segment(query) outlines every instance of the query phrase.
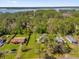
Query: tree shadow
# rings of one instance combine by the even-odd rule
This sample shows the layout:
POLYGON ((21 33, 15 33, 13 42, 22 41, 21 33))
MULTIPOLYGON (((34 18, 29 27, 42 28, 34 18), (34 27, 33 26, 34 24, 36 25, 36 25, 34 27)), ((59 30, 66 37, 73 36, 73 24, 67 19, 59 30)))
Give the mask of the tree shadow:
POLYGON ((26 49, 22 49, 22 52, 26 52, 32 49, 30 48, 26 49))
POLYGON ((49 56, 48 54, 45 54, 45 58, 43 59, 55 59, 57 58, 53 56, 49 56))

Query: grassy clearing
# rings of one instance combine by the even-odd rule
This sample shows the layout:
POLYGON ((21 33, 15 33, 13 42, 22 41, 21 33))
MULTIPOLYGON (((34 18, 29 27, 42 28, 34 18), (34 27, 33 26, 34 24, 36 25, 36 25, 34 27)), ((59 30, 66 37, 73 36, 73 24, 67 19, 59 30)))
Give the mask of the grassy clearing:
POLYGON ((24 37, 28 38, 28 34, 17 34, 16 37, 24 37))
POLYGON ((1 47, 0 46, 0 51, 3 51, 4 53, 4 58, 7 59, 14 59, 14 58, 16 55, 16 53, 11 53, 12 48, 13 49, 17 49, 19 46, 20 45, 10 44, 12 43, 7 44, 9 41, 14 35, 5 35, 6 39, 6 43, 1 47), (7 54, 4 52, 9 52, 7 54))
POLYGON ((79 46, 75 46, 72 51, 69 55, 72 57, 79 57, 79 46))
POLYGON ((4 46, 0 47, 0 51, 6 52, 7 51, 10 53, 4 54, 5 59, 14 59, 14 58, 16 55, 16 53, 11 53, 12 48, 13 49, 17 49, 19 46, 20 45, 10 44, 5 44, 4 46))
MULTIPOLYGON (((22 54, 21 58, 24 59, 29 58, 27 59, 32 58, 38 58, 39 56, 40 55, 36 53, 38 49, 37 47, 38 47, 37 43, 36 42, 37 37, 38 39, 39 34, 37 33, 33 33, 31 36, 30 41, 27 47, 25 43, 23 46, 24 47, 27 49, 30 49, 25 52, 21 52, 21 56, 22 54)), ((11 51, 11 49, 17 49, 17 52, 14 54, 8 53, 10 54, 5 55, 5 59, 15 59, 17 55, 15 54, 17 53, 19 48, 19 44, 14 44, 8 43, 10 44, 5 43, 5 45, 0 48, 0 51, 8 51, 6 50, 11 51)), ((18 36, 21 37, 19 36, 24 37, 28 37, 28 35, 26 34, 22 35, 16 35, 16 37, 18 36)), ((12 37, 10 36, 7 40, 12 37)))
POLYGON ((5 59, 15 59, 16 54, 7 54, 6 56, 5 54, 5 59))
POLYGON ((31 36, 31 37, 30 41, 27 47, 25 48, 29 49, 27 48, 31 49, 26 52, 23 52, 22 55, 22 59, 31 58, 37 58, 38 56, 39 55, 35 53, 36 51, 37 46, 36 48, 37 45, 35 41, 38 37, 40 35, 37 33, 33 33, 31 36))
MULTIPOLYGON (((70 57, 79 57, 79 45, 73 44, 71 43, 67 40, 66 40, 68 45, 72 48, 71 52, 69 54, 70 57)), ((73 35, 73 37, 77 40, 78 40, 77 36, 78 37, 77 35, 73 35)))
MULTIPOLYGON (((21 59, 24 59, 29 58, 27 59, 35 58, 39 58, 39 54, 38 53, 39 49, 39 45, 36 43, 36 39, 40 36, 39 35, 38 33, 33 33, 31 36, 28 46, 27 47, 25 43, 22 47, 23 49, 23 47, 27 49, 27 51, 19 53, 20 55, 21 53, 21 59)), ((0 47, 0 51, 11 51, 13 49, 17 49, 16 53, 9 53, 5 55, 5 59, 15 59, 16 58, 19 47, 19 44, 14 44, 8 43, 10 44, 5 43, 4 46, 0 47)), ((75 47, 73 48, 71 53, 69 53, 69 56, 74 57, 79 57, 79 46, 75 46, 72 44, 68 42, 64 36, 65 41, 67 41, 68 45, 71 46, 73 45, 75 47)), ((19 36, 23 37, 26 37, 27 39, 28 35, 26 34, 22 35, 18 34, 20 35, 16 35, 16 37, 18 36, 21 37, 19 36)), ((41 58, 42 56, 44 55, 40 53, 41 58)), ((9 37, 7 40, 10 38, 11 38, 12 35, 10 36, 9 37)), ((42 44, 42 46, 43 46, 43 45, 42 44)), ((21 50, 21 49, 20 48, 20 50, 21 50)))
POLYGON ((6 50, 17 49, 19 45, 11 44, 5 44, 4 46, 0 47, 0 50, 5 51, 6 50))

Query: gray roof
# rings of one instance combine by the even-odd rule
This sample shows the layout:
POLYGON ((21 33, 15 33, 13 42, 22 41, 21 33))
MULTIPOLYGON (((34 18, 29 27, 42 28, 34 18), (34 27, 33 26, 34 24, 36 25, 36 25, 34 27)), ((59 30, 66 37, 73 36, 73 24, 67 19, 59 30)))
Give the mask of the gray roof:
POLYGON ((66 37, 68 41, 72 42, 76 42, 78 41, 71 36, 72 35, 67 35, 66 37))

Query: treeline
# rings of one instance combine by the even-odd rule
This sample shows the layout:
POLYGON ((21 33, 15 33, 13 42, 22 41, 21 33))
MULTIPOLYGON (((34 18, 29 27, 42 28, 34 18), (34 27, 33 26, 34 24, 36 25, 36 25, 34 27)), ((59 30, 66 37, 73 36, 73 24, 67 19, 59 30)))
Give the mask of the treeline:
POLYGON ((73 34, 74 33, 79 34, 79 11, 74 11, 76 10, 70 11, 64 11, 60 10, 62 11, 50 10, 39 10, 35 11, 31 11, 23 12, 9 13, 0 13, 0 35, 9 34, 15 34, 15 33, 19 34, 23 34, 33 32, 44 33, 55 34, 60 33, 65 35, 68 34, 73 34))

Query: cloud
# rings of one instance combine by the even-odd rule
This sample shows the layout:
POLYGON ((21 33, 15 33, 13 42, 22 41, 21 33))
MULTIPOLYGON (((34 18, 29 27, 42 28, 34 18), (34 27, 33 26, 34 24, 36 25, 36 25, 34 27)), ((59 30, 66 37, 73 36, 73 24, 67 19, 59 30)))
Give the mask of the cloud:
POLYGON ((17 1, 12 1, 12 3, 17 3, 17 1))
POLYGON ((12 3, 17 3, 17 1, 15 0, 7 0, 7 2, 12 3))

